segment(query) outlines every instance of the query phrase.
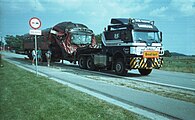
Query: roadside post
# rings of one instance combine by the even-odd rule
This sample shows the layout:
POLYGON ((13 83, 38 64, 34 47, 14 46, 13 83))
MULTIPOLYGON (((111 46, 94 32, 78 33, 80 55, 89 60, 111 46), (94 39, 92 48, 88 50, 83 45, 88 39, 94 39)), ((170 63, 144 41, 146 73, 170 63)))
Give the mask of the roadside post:
POLYGON ((36 57, 35 56, 36 60, 36 64, 35 62, 36 70, 36 74, 38 77, 38 68, 37 61, 38 63, 37 54, 37 35, 41 35, 41 30, 37 30, 41 27, 41 22, 39 18, 35 17, 32 17, 29 21, 29 23, 30 27, 34 30, 30 30, 29 33, 30 35, 34 35, 35 37, 34 36, 35 40, 34 41, 35 45, 35 49, 36 57))

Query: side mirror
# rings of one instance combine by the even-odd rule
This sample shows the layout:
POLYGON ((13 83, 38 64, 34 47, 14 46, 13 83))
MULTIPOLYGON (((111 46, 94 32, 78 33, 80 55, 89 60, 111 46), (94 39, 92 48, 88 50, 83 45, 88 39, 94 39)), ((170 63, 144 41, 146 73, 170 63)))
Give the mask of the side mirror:
POLYGON ((160 32, 160 42, 162 42, 162 32, 160 32))

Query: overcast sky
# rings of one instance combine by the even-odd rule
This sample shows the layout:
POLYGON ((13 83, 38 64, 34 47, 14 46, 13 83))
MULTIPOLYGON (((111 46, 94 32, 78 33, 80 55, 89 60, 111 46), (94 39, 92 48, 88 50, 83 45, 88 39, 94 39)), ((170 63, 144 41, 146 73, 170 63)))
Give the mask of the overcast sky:
POLYGON ((100 34, 103 30, 110 22, 110 18, 140 18, 145 19, 154 20, 156 25, 163 34, 163 40, 164 48, 173 52, 178 52, 190 55, 195 54, 195 0, 0 0, 0 36, 11 35, 22 35, 29 32, 30 28, 29 23, 30 18, 35 17, 33 16, 40 18, 42 25, 40 29, 43 29, 51 27, 60 22, 66 21, 70 21, 78 23, 82 23, 86 25, 93 30, 95 34, 100 34))

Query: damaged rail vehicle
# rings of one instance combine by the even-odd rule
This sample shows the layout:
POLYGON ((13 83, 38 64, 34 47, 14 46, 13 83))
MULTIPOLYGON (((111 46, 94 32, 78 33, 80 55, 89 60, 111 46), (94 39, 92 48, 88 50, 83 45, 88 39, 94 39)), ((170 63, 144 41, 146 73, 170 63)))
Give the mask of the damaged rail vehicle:
MULTIPOLYGON (((96 46, 96 42, 95 37, 92 30, 91 30, 86 26, 82 24, 75 23, 69 22, 61 22, 63 23, 56 24, 54 27, 43 30, 42 31, 42 35, 38 36, 37 37, 37 45, 42 51, 42 57, 43 61, 46 61, 46 58, 45 53, 49 50, 50 50, 52 54, 51 59, 54 62, 58 62, 61 60, 66 60, 71 62, 76 61, 76 52, 77 48, 83 47, 87 47, 92 48, 96 46)), ((32 51, 34 48, 34 37, 33 35, 25 34, 23 37, 23 46, 25 54, 28 55, 29 58, 32 59, 32 51)))
POLYGON ((102 34, 102 44, 100 48, 89 48, 85 47, 77 49, 77 59, 79 63, 80 68, 89 69, 89 70, 102 69, 114 70, 116 74, 121 75, 126 75, 128 70, 137 69, 141 75, 146 75, 150 74, 153 68, 159 68, 163 65, 163 60, 162 56, 164 52, 162 45, 162 32, 160 32, 154 24, 154 21, 138 19, 124 18, 112 18, 110 23, 102 34))

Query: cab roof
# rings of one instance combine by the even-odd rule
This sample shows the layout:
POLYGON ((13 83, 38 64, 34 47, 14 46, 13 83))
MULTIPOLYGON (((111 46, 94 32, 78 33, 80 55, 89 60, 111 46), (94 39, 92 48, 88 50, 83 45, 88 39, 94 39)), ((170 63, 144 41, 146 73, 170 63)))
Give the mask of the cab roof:
POLYGON ((142 19, 138 19, 124 18, 112 18, 111 21, 111 25, 108 26, 108 29, 112 28, 117 29, 121 28, 128 27, 128 29, 132 29, 140 31, 153 31, 157 32, 156 31, 158 32, 158 30, 156 26, 154 25, 154 21, 146 20, 142 19))

